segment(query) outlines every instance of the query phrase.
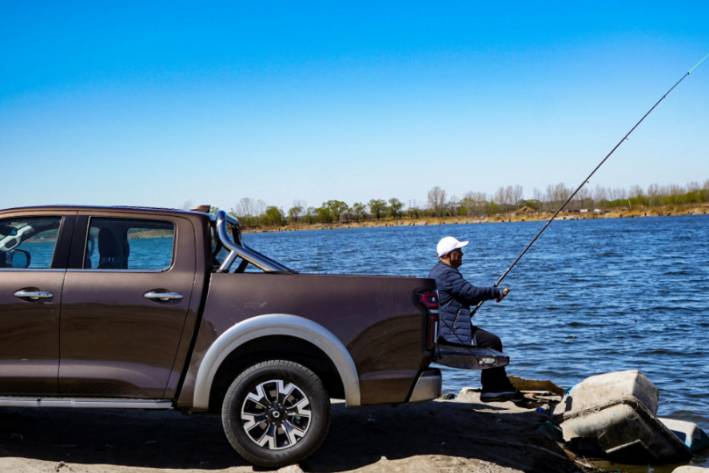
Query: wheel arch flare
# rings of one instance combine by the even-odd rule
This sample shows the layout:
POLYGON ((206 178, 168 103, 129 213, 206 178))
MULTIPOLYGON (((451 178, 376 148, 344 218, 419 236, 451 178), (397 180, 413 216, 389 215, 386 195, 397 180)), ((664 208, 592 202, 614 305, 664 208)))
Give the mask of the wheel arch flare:
POLYGON ((200 364, 196 376, 193 403, 193 409, 208 409, 212 387, 219 368, 229 355, 243 345, 259 338, 274 336, 288 336, 300 339, 315 345, 327 355, 338 373, 343 387, 347 406, 359 406, 361 402, 359 378, 356 366, 347 348, 331 331, 319 324, 303 317, 290 314, 277 313, 259 315, 235 324, 220 335, 210 346, 200 364))

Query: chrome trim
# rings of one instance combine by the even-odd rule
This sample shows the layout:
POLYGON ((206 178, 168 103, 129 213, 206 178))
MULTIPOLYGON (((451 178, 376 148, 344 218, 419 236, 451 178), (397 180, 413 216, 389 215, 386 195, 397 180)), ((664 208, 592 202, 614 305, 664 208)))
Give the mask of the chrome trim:
POLYGON ((18 298, 23 299, 28 299, 32 301, 49 300, 53 299, 54 295, 52 292, 39 290, 34 291, 22 290, 17 290, 13 295, 18 298))
POLYGON ((231 251, 229 253, 222 263, 217 271, 218 272, 228 272, 231 266, 235 260, 237 256, 237 252, 231 251))
POLYGON ((161 302, 178 301, 183 299, 183 295, 177 292, 167 292, 149 291, 144 294, 144 298, 161 302))
POLYGON ((75 273, 79 272, 84 273, 109 273, 138 274, 142 274, 146 273, 151 274, 155 274, 166 273, 173 269, 172 267, 165 270, 133 269, 100 269, 96 268, 92 269, 86 268, 69 268, 64 271, 75 273))
POLYGON ((216 272, 228 272, 230 267, 233 263, 237 256, 247 261, 265 272, 279 272, 292 273, 293 271, 277 262, 261 257, 255 252, 245 246, 237 244, 229 235, 227 229, 227 222, 238 227, 238 221, 228 216, 224 210, 218 210, 216 214, 216 222, 215 226, 219 240, 226 249, 229 250, 229 254, 225 259, 216 272))
POLYGON ((441 395, 442 385, 442 377, 439 370, 425 370, 417 380, 408 402, 417 402, 426 401, 437 398, 441 395))
POLYGON ((81 408, 110 408, 133 409, 172 409, 172 401, 157 400, 96 398, 48 398, 26 397, 0 397, 0 407, 58 407, 81 408))
POLYGON ((211 388, 218 369, 226 357, 240 346, 254 339, 276 335, 296 337, 314 344, 328 356, 335 367, 344 387, 346 404, 350 406, 360 406, 360 388, 357 368, 347 348, 334 334, 324 327, 303 317, 287 314, 265 314, 247 319, 232 326, 217 338, 208 349, 199 366, 196 377, 192 408, 196 410, 208 409, 211 388))

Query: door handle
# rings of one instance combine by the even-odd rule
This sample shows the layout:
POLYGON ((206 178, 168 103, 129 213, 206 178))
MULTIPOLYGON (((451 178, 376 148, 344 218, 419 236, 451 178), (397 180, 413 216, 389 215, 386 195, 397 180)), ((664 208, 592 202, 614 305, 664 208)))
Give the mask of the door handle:
POLYGON ((144 297, 147 299, 156 301, 161 302, 178 301, 183 299, 183 295, 177 292, 166 292, 158 291, 152 290, 154 291, 149 291, 144 294, 144 297))
POLYGON ((25 300, 33 301, 52 300, 54 296, 53 292, 31 289, 22 289, 15 292, 14 295, 16 297, 25 300))

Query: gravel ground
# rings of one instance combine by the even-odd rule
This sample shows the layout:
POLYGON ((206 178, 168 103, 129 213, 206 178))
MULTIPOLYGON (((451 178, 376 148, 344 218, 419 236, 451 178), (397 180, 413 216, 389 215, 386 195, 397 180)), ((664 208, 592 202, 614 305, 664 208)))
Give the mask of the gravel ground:
MULTIPOLYGON (((582 471, 556 443, 546 438, 539 429, 546 419, 532 409, 520 409, 509 403, 481 404, 477 392, 467 390, 453 400, 440 400, 418 404, 347 409, 341 406, 334 406, 329 437, 318 453, 303 463, 281 470, 293 472, 359 471, 368 472, 450 472, 456 471, 498 473, 519 472, 561 473, 582 471)), ((224 437, 218 417, 183 414, 169 411, 116 411, 53 409, 0 409, 0 471, 25 472, 95 473, 152 472, 245 472, 255 471, 233 452, 224 437)))

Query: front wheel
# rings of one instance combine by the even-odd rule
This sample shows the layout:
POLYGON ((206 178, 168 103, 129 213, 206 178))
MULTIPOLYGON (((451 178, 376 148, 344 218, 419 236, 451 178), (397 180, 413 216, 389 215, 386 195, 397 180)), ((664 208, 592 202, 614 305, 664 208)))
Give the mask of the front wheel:
POLYGON ((226 393, 222 407, 222 422, 226 437, 234 449, 247 461, 262 467, 277 467, 301 461, 316 451, 325 439, 329 428, 330 414, 330 403, 328 394, 320 378, 313 371, 302 365, 288 360, 269 360, 257 364, 245 370, 232 383, 226 393))

